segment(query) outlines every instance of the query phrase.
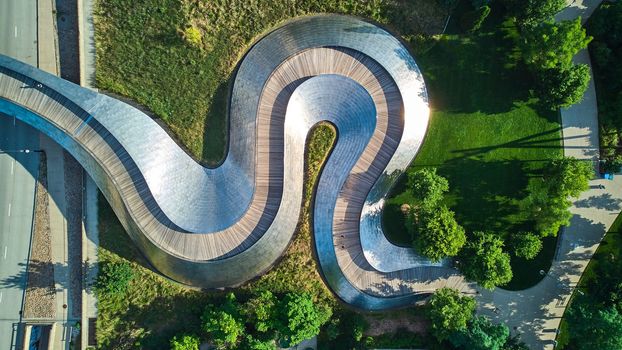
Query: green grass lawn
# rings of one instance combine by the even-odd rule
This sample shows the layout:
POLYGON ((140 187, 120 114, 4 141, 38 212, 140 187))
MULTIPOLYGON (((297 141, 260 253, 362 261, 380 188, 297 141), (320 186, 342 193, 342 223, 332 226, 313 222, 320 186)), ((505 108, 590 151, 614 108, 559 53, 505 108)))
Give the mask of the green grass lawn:
MULTIPOLYGON (((493 17, 478 35, 450 34, 437 38, 432 49, 416 58, 426 80, 432 112, 430 125, 424 144, 409 172, 422 167, 437 167, 439 174, 449 179, 450 187, 447 203, 456 213, 457 220, 469 232, 481 230, 492 231, 504 237, 513 232, 532 229, 532 223, 520 213, 517 203, 526 196, 525 190, 529 177, 540 175, 544 161, 562 155, 560 127, 557 112, 542 110, 529 91, 533 84, 528 73, 523 66, 515 64, 514 51, 511 38, 513 30, 493 17)), ((412 199, 403 178, 388 201, 384 214, 384 227, 389 239, 399 245, 410 246, 411 238, 404 228, 404 217, 398 208, 412 199)), ((549 268, 555 248, 555 239, 547 239, 541 254, 533 261, 517 260, 512 264, 515 278, 506 288, 521 289, 531 286, 542 278, 536 271, 549 268)))
POLYGON ((366 17, 387 25, 403 34, 406 40, 415 40, 424 33, 441 31, 447 13, 437 0, 389 1, 331 0, 308 1, 304 0, 281 1, 261 0, 254 1, 240 0, 216 1, 182 0, 146 0, 138 1, 116 0, 97 0, 95 4, 96 48, 96 80, 98 88, 129 97, 150 110, 169 127, 174 137, 197 159, 209 165, 217 165, 226 154, 227 114, 228 94, 234 69, 254 41, 280 23, 298 16, 319 13, 340 13, 366 17), (188 27, 201 34, 197 42, 187 38, 188 27))

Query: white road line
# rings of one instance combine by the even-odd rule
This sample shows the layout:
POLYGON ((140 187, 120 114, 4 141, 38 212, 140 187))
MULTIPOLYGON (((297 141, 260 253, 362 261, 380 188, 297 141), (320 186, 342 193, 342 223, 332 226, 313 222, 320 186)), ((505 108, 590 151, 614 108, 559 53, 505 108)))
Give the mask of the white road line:
POLYGON ((3 294, 4 293, 0 292, 0 304, 2 302, 2 298, 3 294))
POLYGON ((5 246, 4 253, 4 259, 6 260, 8 248, 8 246, 5 246))
POLYGON ((11 163, 11 175, 15 174, 14 173, 14 168, 15 160, 13 159, 11 163))
POLYGON ((18 29, 16 25, 14 28, 14 34, 16 38, 18 35, 18 29))
POLYGON ((11 203, 9 203, 8 206, 8 215, 10 218, 11 214, 11 203))

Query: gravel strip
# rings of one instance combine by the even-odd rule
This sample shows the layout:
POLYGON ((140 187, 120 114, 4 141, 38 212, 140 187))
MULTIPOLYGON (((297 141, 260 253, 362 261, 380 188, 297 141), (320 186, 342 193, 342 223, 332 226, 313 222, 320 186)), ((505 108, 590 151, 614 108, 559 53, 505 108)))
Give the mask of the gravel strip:
POLYGON ((31 255, 31 259, 28 268, 28 279, 25 299, 24 318, 55 318, 55 299, 54 276, 54 267, 52 263, 50 230, 48 204, 47 179, 47 169, 45 153, 41 152, 40 157, 39 177, 37 185, 35 204, 35 211, 31 255))

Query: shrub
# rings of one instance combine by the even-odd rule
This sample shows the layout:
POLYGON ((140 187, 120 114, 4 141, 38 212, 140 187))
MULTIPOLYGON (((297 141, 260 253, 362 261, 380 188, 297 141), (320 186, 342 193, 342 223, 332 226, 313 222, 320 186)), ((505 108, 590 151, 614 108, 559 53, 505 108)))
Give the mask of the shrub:
POLYGON ((134 272, 131 265, 127 262, 122 262, 118 263, 106 263, 102 265, 97 277, 96 286, 95 284, 96 289, 99 293, 116 294, 123 294, 127 289, 130 282, 134 277, 134 272))
POLYGON ((507 326, 502 324, 494 324, 487 318, 482 316, 478 316, 469 321, 469 326, 465 329, 454 333, 450 339, 450 342, 455 346, 471 350, 501 350, 508 339, 509 335, 509 330, 507 326))
POLYGON ((233 293, 229 293, 225 302, 221 305, 217 307, 213 305, 208 305, 205 310, 202 316, 203 325, 202 328, 214 342, 218 348, 225 348, 235 346, 240 338, 244 335, 245 328, 240 315, 239 306, 233 293))
POLYGON ((321 326, 329 320, 332 314, 331 308, 316 305, 309 294, 305 293, 288 293, 285 297, 279 304, 276 325, 278 331, 283 340, 289 347, 298 344, 304 340, 311 338, 319 334, 321 326))
POLYGON ((176 336, 170 340, 170 344, 171 350, 199 350, 200 341, 198 337, 190 335, 182 335, 180 336, 176 336))
POLYGON ((183 36, 186 42, 192 46, 196 47, 201 48, 202 42, 202 35, 199 29, 194 26, 188 26, 184 31, 183 36))

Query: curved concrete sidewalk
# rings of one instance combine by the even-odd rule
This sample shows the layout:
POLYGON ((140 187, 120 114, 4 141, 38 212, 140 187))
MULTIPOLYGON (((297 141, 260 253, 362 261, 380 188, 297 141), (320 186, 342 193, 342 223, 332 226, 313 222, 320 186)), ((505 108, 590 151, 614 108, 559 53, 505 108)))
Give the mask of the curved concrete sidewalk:
MULTIPOLYGON (((489 316, 497 321, 507 323, 513 334, 520 332, 523 340, 533 349, 553 349, 559 325, 571 295, 588 263, 609 228, 622 208, 622 178, 617 177, 612 181, 596 178, 590 182, 590 188, 573 203, 571 223, 560 236, 556 255, 551 268, 543 280, 537 285, 529 289, 515 292, 498 289, 491 291, 480 291, 478 298, 480 312, 489 316)), ((582 102, 570 108, 561 111, 565 155, 597 163, 599 146, 598 127, 598 113, 594 83, 592 79, 582 102)), ((566 20, 582 16, 584 23, 602 1, 588 0, 573 2, 555 18, 559 20, 566 20)), ((590 64, 590 58, 587 50, 583 50, 575 58, 576 63, 590 64)))

